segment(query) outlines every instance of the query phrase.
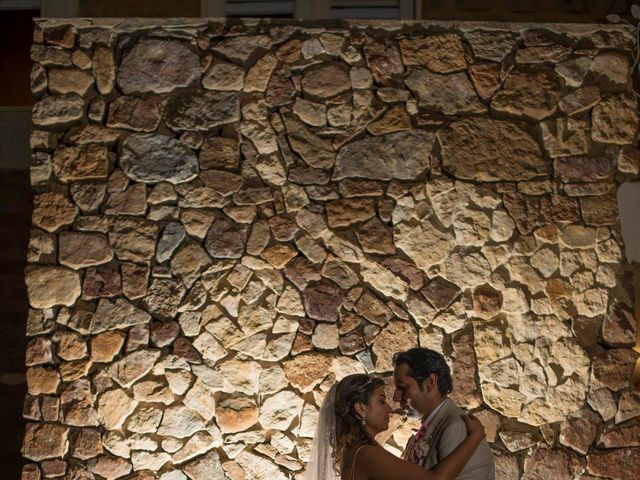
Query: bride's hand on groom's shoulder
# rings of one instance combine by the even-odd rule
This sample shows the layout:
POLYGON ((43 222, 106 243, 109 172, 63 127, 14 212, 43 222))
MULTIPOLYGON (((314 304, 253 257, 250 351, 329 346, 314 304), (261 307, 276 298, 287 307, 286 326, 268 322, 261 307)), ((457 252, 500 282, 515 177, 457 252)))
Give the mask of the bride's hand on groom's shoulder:
POLYGON ((484 427, 477 417, 470 413, 465 413, 461 415, 461 417, 465 424, 467 431, 468 435, 479 436, 482 440, 486 435, 484 427))

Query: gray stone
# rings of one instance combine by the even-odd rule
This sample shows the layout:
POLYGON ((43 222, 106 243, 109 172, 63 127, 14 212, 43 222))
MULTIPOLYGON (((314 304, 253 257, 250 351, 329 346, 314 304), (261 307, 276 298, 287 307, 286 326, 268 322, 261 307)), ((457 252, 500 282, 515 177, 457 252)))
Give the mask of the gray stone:
POLYGON ((335 157, 335 152, 330 141, 322 138, 316 135, 306 127, 303 123, 296 120, 293 117, 285 116, 285 124, 292 150, 300 155, 309 166, 316 168, 329 168, 334 165, 335 157))
POLYGON ((185 230, 181 223, 177 222, 171 222, 166 225, 158 242, 156 253, 156 260, 160 263, 169 260, 182 241, 185 237, 185 230))
POLYGON ((149 314, 137 308, 126 300, 122 298, 114 299, 101 299, 93 316, 91 322, 91 333, 96 334, 104 331, 127 328, 136 325, 148 323, 151 319, 149 314))
POLYGON ((85 104, 83 99, 79 95, 71 93, 71 94, 56 96, 49 96, 40 101, 36 102, 33 108, 32 119, 35 126, 46 127, 65 127, 79 122, 83 118, 85 104))
POLYGON ((234 92, 219 92, 211 91, 197 93, 185 92, 178 95, 172 100, 167 108, 168 113, 166 123, 171 129, 179 131, 208 131, 220 126, 239 121, 240 117, 240 110, 238 94, 234 92))
POLYGON ((186 43, 170 40, 148 38, 141 40, 129 51, 124 54, 117 73, 117 80, 118 84, 125 94, 149 92, 160 93, 170 92, 177 88, 189 86, 200 79, 201 73, 198 56, 186 43))
POLYGON ((196 154, 177 140, 168 136, 156 134, 133 134, 124 141, 120 158, 120 165, 127 176, 136 181, 147 183, 155 183, 163 181, 167 181, 174 184, 188 181, 196 177, 198 173, 198 163, 196 154))
POLYGON ((302 88, 305 93, 313 97, 318 97, 324 99, 332 97, 351 89, 351 84, 348 68, 343 64, 339 62, 327 62, 319 65, 315 65, 304 70, 302 80, 302 88))

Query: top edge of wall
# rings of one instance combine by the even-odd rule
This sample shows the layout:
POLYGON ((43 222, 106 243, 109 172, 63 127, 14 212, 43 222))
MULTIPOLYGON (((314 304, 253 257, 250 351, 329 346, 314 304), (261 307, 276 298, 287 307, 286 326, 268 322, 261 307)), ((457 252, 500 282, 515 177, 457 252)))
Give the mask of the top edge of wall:
POLYGON ((373 27, 391 30, 399 30, 406 27, 424 27, 456 28, 464 31, 481 29, 519 31, 527 30, 533 28, 541 28, 569 33, 586 34, 596 31, 618 31, 632 34, 632 27, 626 24, 580 23, 507 22, 489 21, 445 21, 423 20, 358 20, 348 19, 305 20, 289 19, 254 18, 199 17, 187 18, 181 17, 161 18, 134 17, 120 18, 109 17, 99 18, 78 17, 74 18, 46 18, 38 17, 33 19, 37 26, 43 28, 66 24, 71 24, 79 28, 93 28, 98 27, 128 30, 141 27, 152 26, 174 27, 178 28, 191 27, 203 27, 213 23, 222 23, 243 24, 247 26, 293 26, 313 28, 364 28, 373 27))

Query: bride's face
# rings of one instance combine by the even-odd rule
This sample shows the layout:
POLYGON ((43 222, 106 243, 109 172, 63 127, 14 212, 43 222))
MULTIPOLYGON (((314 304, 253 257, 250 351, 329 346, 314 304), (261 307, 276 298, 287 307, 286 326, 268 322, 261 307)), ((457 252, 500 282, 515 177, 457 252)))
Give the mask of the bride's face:
POLYGON ((389 425, 389 420, 392 409, 387 401, 383 385, 374 390, 368 403, 365 407, 366 425, 375 434, 377 434, 388 429, 389 425))

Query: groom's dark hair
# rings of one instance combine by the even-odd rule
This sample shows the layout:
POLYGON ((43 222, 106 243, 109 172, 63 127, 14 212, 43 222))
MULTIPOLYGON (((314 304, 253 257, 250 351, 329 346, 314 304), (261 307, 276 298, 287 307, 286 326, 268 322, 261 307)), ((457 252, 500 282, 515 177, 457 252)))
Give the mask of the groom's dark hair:
POLYGON ((453 389, 453 384, 450 371, 443 355, 433 350, 425 348, 414 348, 406 351, 396 353, 393 358, 394 366, 398 366, 402 364, 407 364, 409 368, 408 375, 415 379, 420 389, 423 390, 424 381, 432 374, 437 374, 437 383, 439 392, 443 395, 451 393, 453 389))

